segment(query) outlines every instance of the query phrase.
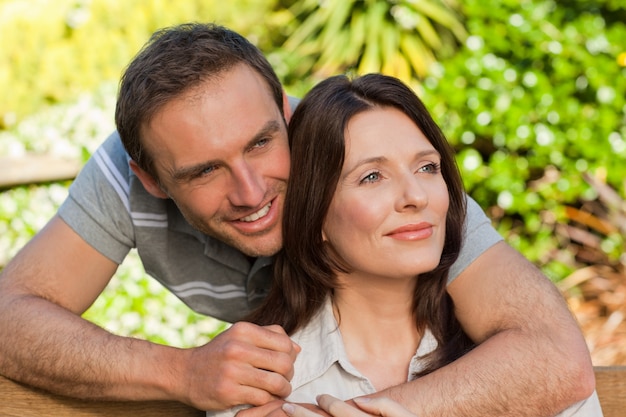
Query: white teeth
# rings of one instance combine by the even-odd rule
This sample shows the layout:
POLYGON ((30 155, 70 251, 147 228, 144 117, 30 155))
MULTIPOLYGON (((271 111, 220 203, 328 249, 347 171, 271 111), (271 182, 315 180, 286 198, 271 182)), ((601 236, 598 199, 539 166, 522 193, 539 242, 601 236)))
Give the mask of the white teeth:
POLYGON ((252 222, 257 220, 260 218, 264 217, 269 211, 271 206, 271 202, 264 207, 255 213, 240 219, 240 221, 247 222, 252 222))

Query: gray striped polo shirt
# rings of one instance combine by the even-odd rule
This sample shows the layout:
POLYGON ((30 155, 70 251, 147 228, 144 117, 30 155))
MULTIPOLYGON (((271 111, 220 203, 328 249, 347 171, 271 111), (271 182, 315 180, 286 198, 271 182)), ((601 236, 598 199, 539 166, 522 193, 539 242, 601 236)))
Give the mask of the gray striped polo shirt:
MULTIPOLYGON (((123 147, 118 134, 114 132, 97 150, 83 168, 69 189, 69 196, 59 209, 59 216, 91 246, 116 263, 121 263, 132 248, 136 248, 146 272, 156 279, 191 308, 197 312, 230 322, 240 319, 256 305, 266 293, 270 282, 271 258, 259 258, 252 262, 242 253, 220 241, 204 234, 191 227, 171 200, 155 198, 147 192, 129 167, 129 156, 123 147)), ((469 198, 465 243, 459 259, 452 268, 449 280, 453 280, 461 271, 489 247, 502 239, 479 206, 469 198)))

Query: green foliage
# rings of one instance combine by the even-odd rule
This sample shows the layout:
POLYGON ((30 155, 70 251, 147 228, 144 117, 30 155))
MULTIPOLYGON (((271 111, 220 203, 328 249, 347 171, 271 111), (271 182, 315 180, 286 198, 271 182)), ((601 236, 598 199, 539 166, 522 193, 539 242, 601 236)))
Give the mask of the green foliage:
MULTIPOLYGON (((33 115, 26 117, 12 128, 0 132, 0 154, 4 157, 19 157, 27 153, 47 154, 67 158, 85 160, 114 129, 113 116, 115 93, 115 84, 105 83, 90 94, 82 94, 73 102, 48 107, 33 115)), ((51 218, 67 195, 68 182, 23 186, 0 191, 0 268, 51 218)))
POLYGON ((32 236, 42 228, 50 217, 54 214, 58 206, 67 195, 67 184, 52 184, 44 187, 33 186, 16 188, 0 193, 0 268, 16 253, 18 249, 25 245, 32 236))
POLYGON ((96 323, 115 334, 146 339, 156 343, 179 347, 190 347, 204 344, 227 327, 227 323, 195 313, 186 306, 169 291, 156 281, 146 276, 137 253, 133 250, 129 255, 103 293, 83 316, 85 318, 96 323))
POLYGON ((624 192, 623 180, 626 176, 626 71, 617 61, 624 48, 626 7, 615 2, 583 2, 467 0, 463 3, 469 35, 463 50, 453 57, 442 61, 432 76, 424 83, 422 95, 458 152, 458 159, 469 191, 490 214, 509 241, 558 280, 577 266, 561 260, 568 257, 559 251, 561 238, 555 226, 568 222, 563 210, 565 205, 577 205, 596 196, 580 174, 587 172, 605 180, 615 188, 624 192))
MULTIPOLYGON (((142 338, 158 343, 181 347, 193 346, 205 343, 226 327, 226 323, 195 313, 153 279, 145 273, 134 250, 121 266, 105 290, 86 313, 84 317, 116 334, 142 338)), ((114 128, 112 115, 114 106, 115 90, 114 85, 106 83, 91 94, 82 94, 76 101, 49 107, 34 115, 25 118, 11 129, 0 132, 0 155, 21 155, 26 152, 44 153, 73 158, 87 158, 114 128)), ((55 213, 68 194, 69 182, 22 186, 0 192, 0 269, 36 234, 55 213)))
MULTIPOLYGON (((0 156, 19 156, 27 152, 46 153, 85 160, 114 129, 113 116, 116 86, 123 69, 156 28, 189 21, 203 21, 221 23, 238 31, 267 50, 271 37, 273 19, 265 19, 274 2, 265 0, 239 0, 228 2, 201 0, 173 3, 162 0, 0 0, 0 38, 4 41, 0 53, 0 90, 11 93, 0 96, 0 156), (256 24, 264 18, 268 25, 256 24)), ((196 314, 144 273, 135 255, 131 255, 93 306, 85 313, 85 317, 117 334, 140 337, 156 342, 182 347, 202 344, 224 329, 227 324, 196 314)), ((52 217, 67 194, 68 182, 18 187, 0 192, 0 269, 52 217)))
MULTIPOLYGON (((572 222, 572 207, 582 208, 597 198, 599 186, 590 187, 582 174, 589 173, 624 196, 626 172, 626 52, 626 7, 619 0, 463 0, 460 10, 468 36, 458 53, 437 46, 437 40, 451 48, 465 35, 453 22, 432 14, 426 7, 442 8, 446 1, 373 0, 349 1, 238 0, 234 1, 198 0, 174 3, 163 0, 0 0, 0 91, 8 91, 0 99, 0 155, 19 155, 25 152, 48 152, 86 158, 112 130, 115 87, 123 68, 155 29, 186 21, 216 21, 241 32, 264 50, 291 94, 302 95, 321 77, 335 72, 379 70, 402 77, 419 78, 418 61, 431 59, 412 50, 430 49, 439 61, 424 79, 418 91, 456 149, 468 192, 487 210, 506 240, 535 262, 554 280, 560 280, 581 264, 569 247, 570 239, 562 230, 572 222), (404 38, 424 43, 421 47, 401 47, 404 38)), ((179 346, 202 343, 225 326, 195 314, 145 274, 133 254, 85 317, 115 332, 179 346)), ((14 188, 0 193, 0 267, 43 226, 67 194, 67 183, 14 188)), ((595 231, 603 257, 612 262, 626 262, 623 228, 595 231)), ((606 213, 601 210, 592 213, 600 219, 606 213)))
POLYGON ((12 126, 26 115, 45 105, 73 100, 81 92, 92 90, 105 81, 117 82, 125 66, 156 29, 187 21, 204 21, 221 23, 241 32, 254 41, 265 39, 272 26, 257 25, 273 6, 272 1, 256 0, 242 0, 227 2, 215 0, 196 0, 172 3, 164 0, 4 0, 0 4, 0 37, 3 45, 0 49, 0 88, 5 94, 0 95, 0 129, 12 126))
POLYGON ((401 0, 330 0, 322 2, 315 0, 285 2, 290 5, 288 12, 293 16, 287 28, 288 37, 283 45, 281 57, 289 63, 290 74, 283 74, 284 83, 290 84, 292 79, 298 80, 310 76, 316 81, 338 73, 353 71, 360 74, 381 71, 410 83, 426 74, 428 68, 435 60, 435 56, 442 56, 451 51, 459 40, 465 39, 466 31, 459 18, 446 2, 439 0, 417 1, 401 0))

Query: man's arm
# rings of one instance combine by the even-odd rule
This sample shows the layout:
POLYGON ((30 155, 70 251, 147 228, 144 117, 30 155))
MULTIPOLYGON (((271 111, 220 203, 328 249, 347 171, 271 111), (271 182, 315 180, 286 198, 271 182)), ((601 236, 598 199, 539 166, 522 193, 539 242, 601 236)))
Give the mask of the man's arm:
POLYGON ((188 349, 178 349, 131 338, 115 336, 80 317, 102 291, 117 269, 117 265, 91 247, 58 217, 54 217, 46 227, 16 255, 0 275, 0 373, 10 378, 61 394, 84 398, 148 400, 168 399, 182 401, 201 409, 222 409, 241 403, 262 404, 277 396, 284 396, 290 393, 289 382, 297 349, 283 331, 276 326, 263 328, 246 323, 236 324, 203 347, 188 349))
POLYGON ((447 287, 455 303, 458 317, 468 335, 480 345, 455 362, 415 381, 383 391, 379 395, 386 395, 396 400, 421 417, 441 415, 470 416, 553 416, 571 405, 590 396, 594 390, 595 382, 590 356, 582 333, 562 297, 555 287, 537 268, 504 242, 499 242, 479 257, 447 287))

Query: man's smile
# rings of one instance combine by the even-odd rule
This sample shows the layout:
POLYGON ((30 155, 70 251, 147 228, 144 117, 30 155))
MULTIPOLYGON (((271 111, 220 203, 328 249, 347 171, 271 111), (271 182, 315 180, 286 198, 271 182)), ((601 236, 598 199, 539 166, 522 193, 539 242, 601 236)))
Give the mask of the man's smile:
POLYGON ((249 215, 240 219, 239 220, 239 221, 246 222, 252 222, 257 220, 267 215, 270 210, 272 204, 271 201, 269 203, 256 212, 249 215))

